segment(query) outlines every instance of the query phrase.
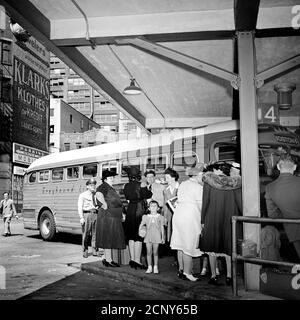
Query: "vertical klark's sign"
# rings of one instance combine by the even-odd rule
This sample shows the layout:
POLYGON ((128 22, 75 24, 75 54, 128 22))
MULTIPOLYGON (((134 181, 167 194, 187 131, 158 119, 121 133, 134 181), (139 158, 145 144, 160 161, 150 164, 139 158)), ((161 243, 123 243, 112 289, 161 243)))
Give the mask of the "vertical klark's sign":
POLYGON ((48 128, 50 101, 50 82, 49 84, 50 70, 49 51, 41 44, 32 37, 31 37, 28 42, 20 44, 18 42, 14 44, 14 66, 13 89, 13 142, 22 144, 42 150, 48 150, 48 138, 49 140, 48 128))

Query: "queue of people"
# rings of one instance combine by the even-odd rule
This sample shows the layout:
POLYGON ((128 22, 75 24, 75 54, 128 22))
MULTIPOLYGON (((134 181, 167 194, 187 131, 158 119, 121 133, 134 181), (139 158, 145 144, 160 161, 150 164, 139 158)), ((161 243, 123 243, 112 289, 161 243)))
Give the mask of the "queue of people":
MULTIPOLYGON (((202 256, 203 268, 199 275, 205 275, 209 267, 211 274, 208 284, 219 285, 219 269, 217 264, 218 258, 225 258, 226 266, 225 284, 232 285, 231 264, 232 241, 231 236, 231 222, 232 216, 242 215, 241 171, 240 164, 233 162, 218 162, 207 165, 200 163, 186 171, 187 179, 179 184, 179 175, 172 167, 164 171, 165 184, 156 179, 155 170, 146 171, 142 180, 141 172, 135 166, 128 171, 129 182, 125 184, 123 189, 127 205, 126 214, 120 197, 113 187, 113 177, 117 174, 109 171, 103 173, 103 183, 95 190, 95 179, 90 179, 87 183, 87 190, 79 196, 78 209, 80 220, 83 226, 83 253, 86 258, 87 246, 87 235, 91 235, 93 254, 104 249, 104 258, 102 262, 105 267, 120 267, 119 263, 112 260, 111 249, 124 250, 128 244, 130 260, 129 264, 131 268, 145 270, 146 273, 159 273, 159 246, 166 246, 175 253, 178 279, 194 282, 200 280, 193 272, 193 258, 202 256), (147 250, 146 263, 142 262, 142 252, 144 242, 147 250)), ((296 167, 291 157, 287 156, 279 161, 278 166, 280 177, 266 188, 266 197, 269 216, 274 217, 299 218, 300 180, 292 175, 296 167), (290 185, 295 186, 296 193, 291 193, 287 191, 290 185)), ((298 225, 286 225, 285 228, 289 239, 293 244, 300 258, 300 234, 298 225)), ((238 237, 242 238, 241 230, 237 229, 238 237)))

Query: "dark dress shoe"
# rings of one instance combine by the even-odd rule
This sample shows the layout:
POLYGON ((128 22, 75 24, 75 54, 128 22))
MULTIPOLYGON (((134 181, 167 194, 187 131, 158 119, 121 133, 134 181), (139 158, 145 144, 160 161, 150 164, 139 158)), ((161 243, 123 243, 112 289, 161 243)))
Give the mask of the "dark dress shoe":
POLYGON ((2 235, 5 237, 7 237, 9 235, 6 233, 2 235))
POLYGON ((208 282, 208 284, 212 284, 213 285, 218 286, 221 284, 217 281, 219 280, 215 277, 211 278, 208 282))
POLYGON ((179 270, 177 274, 177 277, 184 280, 187 280, 185 275, 183 274, 183 270, 179 270))
POLYGON ((117 263, 113 261, 112 260, 110 264, 115 267, 119 267, 121 266, 117 263))
POLYGON ((129 265, 131 268, 135 268, 135 262, 132 260, 129 261, 129 265))
POLYGON ((134 262, 135 264, 135 269, 140 269, 145 270, 148 268, 146 266, 140 263, 134 262))
POLYGON ((226 285, 231 286, 232 284, 232 278, 230 277, 226 277, 226 281, 225 279, 226 285))
POLYGON ((113 265, 104 259, 103 261, 102 259, 102 262, 103 266, 108 267, 113 267, 113 265))

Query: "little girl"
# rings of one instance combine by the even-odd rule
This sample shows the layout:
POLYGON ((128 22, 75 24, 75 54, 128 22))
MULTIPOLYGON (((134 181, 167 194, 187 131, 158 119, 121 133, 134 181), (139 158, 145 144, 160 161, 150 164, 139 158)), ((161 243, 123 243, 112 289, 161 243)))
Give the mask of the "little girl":
POLYGON ((149 208, 150 212, 146 215, 143 215, 139 230, 141 230, 146 227, 146 232, 144 240, 146 244, 147 250, 147 258, 148 268, 146 273, 151 273, 152 271, 155 273, 159 273, 158 268, 158 247, 160 243, 164 243, 165 235, 164 226, 165 220, 163 216, 158 213, 159 205, 157 201, 151 200, 149 204, 149 208), (152 253, 154 257, 154 266, 152 270, 152 253))

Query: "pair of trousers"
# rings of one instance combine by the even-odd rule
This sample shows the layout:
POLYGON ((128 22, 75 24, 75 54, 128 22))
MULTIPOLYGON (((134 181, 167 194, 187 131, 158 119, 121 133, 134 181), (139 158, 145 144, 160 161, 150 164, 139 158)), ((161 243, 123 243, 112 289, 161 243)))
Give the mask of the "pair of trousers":
POLYGON ((85 223, 82 228, 83 233, 82 238, 82 246, 84 251, 87 250, 90 242, 91 240, 91 244, 92 248, 96 249, 95 245, 96 227, 97 215, 95 212, 91 211, 84 213, 84 215, 85 223))
POLYGON ((9 234, 11 233, 10 226, 11 221, 12 217, 5 217, 3 218, 4 224, 4 234, 9 234))

